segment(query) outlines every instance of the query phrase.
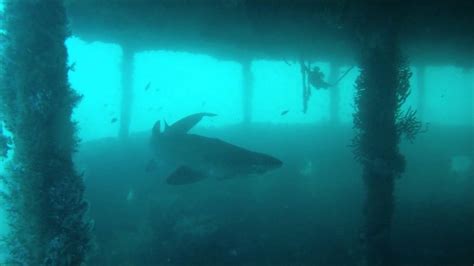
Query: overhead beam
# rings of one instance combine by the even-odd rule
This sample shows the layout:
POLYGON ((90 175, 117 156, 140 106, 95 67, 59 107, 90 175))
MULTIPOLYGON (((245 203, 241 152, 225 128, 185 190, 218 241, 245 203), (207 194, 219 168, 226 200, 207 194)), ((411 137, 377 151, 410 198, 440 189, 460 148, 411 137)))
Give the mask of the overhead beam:
MULTIPOLYGON (((90 41, 100 41, 118 43, 125 39, 134 44, 137 52, 145 50, 168 50, 207 54, 221 59, 236 60, 245 53, 256 59, 283 60, 297 60, 303 55, 308 61, 323 61, 342 60, 344 65, 353 65, 355 56, 354 42, 360 38, 355 32, 354 25, 364 18, 364 12, 373 4, 379 1, 369 0, 356 1, 300 0, 293 1, 281 0, 231 1, 226 0, 196 1, 144 0, 128 2, 116 0, 68 0, 68 12, 71 18, 72 32, 80 38, 90 41)), ((403 16, 400 27, 404 29, 400 37, 401 48, 409 56, 412 65, 424 64, 429 65, 460 65, 472 67, 474 63, 472 57, 474 50, 474 1, 456 0, 450 1, 434 0, 427 4, 414 0, 381 0, 379 2, 401 3, 403 10, 398 16, 403 16)), ((394 11, 387 8, 381 14, 394 11)))

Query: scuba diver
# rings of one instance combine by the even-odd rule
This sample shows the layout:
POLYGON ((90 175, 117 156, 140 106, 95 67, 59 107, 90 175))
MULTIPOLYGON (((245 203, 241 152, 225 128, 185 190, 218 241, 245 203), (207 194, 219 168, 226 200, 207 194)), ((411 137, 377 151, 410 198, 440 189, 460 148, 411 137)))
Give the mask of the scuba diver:
POLYGON ((302 58, 300 61, 301 72, 303 83, 303 112, 306 113, 308 106, 308 102, 311 95, 311 86, 317 90, 322 89, 328 89, 337 85, 354 67, 354 65, 348 69, 332 84, 325 81, 325 76, 319 67, 315 66, 310 69, 310 65, 308 67, 302 58))
POLYGON ((320 89, 328 89, 337 85, 354 67, 355 66, 353 66, 348 69, 338 78, 334 84, 329 83, 325 81, 325 75, 318 66, 313 66, 311 70, 309 66, 308 66, 302 61, 300 62, 302 70, 307 77, 309 84, 314 88, 319 90, 320 89))
POLYGON ((310 70, 309 68, 305 66, 305 67, 310 85, 316 89, 328 89, 328 88, 333 86, 334 85, 330 84, 324 80, 324 74, 320 69, 320 68, 316 66, 314 67, 310 70))

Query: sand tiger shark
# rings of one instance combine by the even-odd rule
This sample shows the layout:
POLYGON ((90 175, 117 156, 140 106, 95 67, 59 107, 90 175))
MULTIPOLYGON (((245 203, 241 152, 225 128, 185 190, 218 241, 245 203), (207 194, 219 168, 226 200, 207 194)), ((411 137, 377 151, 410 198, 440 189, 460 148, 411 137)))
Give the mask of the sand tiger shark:
POLYGON ((260 175, 272 170, 276 169, 282 166, 282 161, 269 155, 248 150, 215 138, 206 137, 188 133, 203 117, 211 117, 217 115, 210 113, 196 113, 183 118, 179 120, 170 126, 164 123, 164 129, 162 132, 159 119, 153 126, 150 145, 155 158, 153 162, 159 162, 174 169, 170 175, 166 177, 166 182, 171 185, 181 185, 194 183, 209 177, 219 179, 226 179, 243 176, 260 175))

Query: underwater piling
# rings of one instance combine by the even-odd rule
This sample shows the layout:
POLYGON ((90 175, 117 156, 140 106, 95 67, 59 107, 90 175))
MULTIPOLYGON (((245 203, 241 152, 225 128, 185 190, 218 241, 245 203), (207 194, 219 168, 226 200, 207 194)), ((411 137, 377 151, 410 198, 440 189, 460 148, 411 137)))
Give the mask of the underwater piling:
POLYGON ((242 104, 243 120, 243 124, 250 124, 252 117, 252 112, 253 90, 253 79, 252 66, 252 62, 250 59, 241 61, 242 71, 242 104))
POLYGON ((360 131, 357 136, 356 153, 363 166, 363 177, 367 191, 364 209, 365 215, 364 236, 367 265, 391 265, 391 252, 390 239, 391 223, 394 207, 394 177, 388 168, 386 172, 379 171, 375 167, 378 159, 381 165, 398 153, 395 135, 396 131, 395 123, 396 89, 396 68, 394 64, 393 51, 394 47, 375 47, 367 50, 360 63, 361 73, 357 81, 356 87, 357 91, 356 102, 355 126, 360 131))
POLYGON ((416 112, 410 110, 403 113, 400 108, 410 93, 409 84, 411 73, 407 64, 401 54, 395 25, 376 23, 386 27, 366 32, 362 43, 359 64, 361 72, 356 82, 356 89, 354 123, 356 133, 353 144, 355 156, 362 165, 363 171, 362 175, 366 189, 366 197, 364 207, 365 220, 363 229, 364 255, 367 266, 378 266, 397 265, 396 260, 392 255, 391 237, 392 217, 394 212, 395 202, 394 190, 396 178, 404 172, 405 166, 405 158, 400 153, 398 145, 402 134, 406 134, 409 139, 412 140, 421 127, 420 123, 415 119, 416 112))
POLYGON ((7 212, 9 227, 9 232, 5 239, 9 251, 7 262, 13 265, 80 265, 84 263, 91 244, 90 236, 91 224, 86 217, 88 206, 83 198, 84 186, 82 176, 75 171, 72 156, 77 146, 76 125, 71 120, 72 110, 81 98, 70 87, 68 80, 67 51, 65 41, 69 34, 66 13, 62 0, 39 1, 35 0, 5 0, 5 27, 7 39, 2 61, 2 74, 0 82, 1 112, 6 128, 13 134, 14 152, 13 157, 8 167, 8 173, 3 179, 7 191, 2 193, 3 204, 7 212))
POLYGON ((132 107, 133 99, 133 70, 134 50, 127 45, 122 45, 122 72, 121 70, 122 77, 122 87, 120 116, 119 137, 120 139, 124 140, 128 138, 130 125, 132 107))

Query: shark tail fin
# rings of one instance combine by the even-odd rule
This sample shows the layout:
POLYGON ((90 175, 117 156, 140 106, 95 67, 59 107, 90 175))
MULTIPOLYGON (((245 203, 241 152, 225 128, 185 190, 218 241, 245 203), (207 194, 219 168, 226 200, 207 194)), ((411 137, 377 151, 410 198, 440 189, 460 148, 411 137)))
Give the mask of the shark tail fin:
POLYGON ((156 121, 152 129, 152 137, 155 137, 159 135, 160 133, 161 128, 159 119, 158 121, 156 121))

